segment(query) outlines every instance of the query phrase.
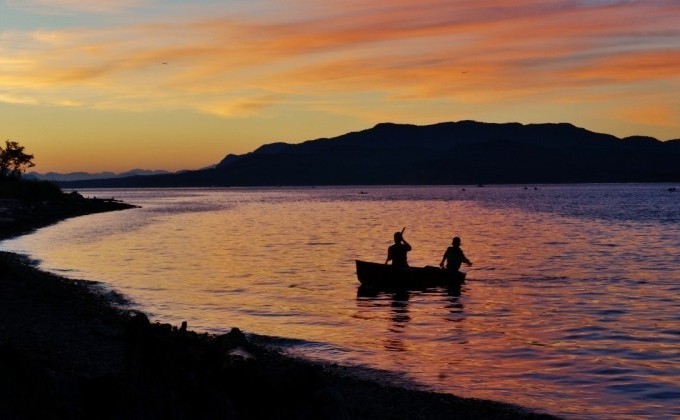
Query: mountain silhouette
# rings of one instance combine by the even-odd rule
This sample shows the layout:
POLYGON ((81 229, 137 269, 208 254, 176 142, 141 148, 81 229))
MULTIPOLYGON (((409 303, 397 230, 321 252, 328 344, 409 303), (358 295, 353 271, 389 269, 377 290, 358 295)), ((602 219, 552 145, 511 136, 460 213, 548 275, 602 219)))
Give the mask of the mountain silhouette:
POLYGON ((486 123, 471 121, 460 121, 421 126, 405 124, 381 123, 372 128, 331 138, 324 138, 293 144, 279 142, 261 146, 252 152, 241 155, 230 154, 212 168, 171 174, 59 183, 66 188, 101 187, 170 187, 217 186, 377 185, 547 183, 628 182, 680 181, 680 140, 660 141, 651 137, 638 136, 623 138, 593 132, 565 123, 554 124, 486 123))
POLYGON ((105 172, 92 173, 84 172, 56 173, 56 172, 41 173, 35 172, 29 172, 24 175, 24 178, 29 179, 52 181, 75 181, 97 179, 102 179, 126 177, 141 175, 147 175, 166 174, 170 173, 169 171, 159 170, 154 170, 135 169, 121 173, 105 172))

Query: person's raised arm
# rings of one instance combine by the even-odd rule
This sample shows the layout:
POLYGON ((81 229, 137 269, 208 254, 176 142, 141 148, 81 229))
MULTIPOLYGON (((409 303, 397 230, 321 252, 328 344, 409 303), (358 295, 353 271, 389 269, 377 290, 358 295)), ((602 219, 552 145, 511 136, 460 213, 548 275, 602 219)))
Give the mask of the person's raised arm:
POLYGON ((463 258, 462 260, 466 265, 471 266, 472 266, 472 262, 467 258, 466 258, 464 254, 461 254, 463 258))
POLYGON ((406 247, 407 251, 410 251, 412 248, 408 242, 404 239, 403 234, 401 237, 401 240, 406 247))

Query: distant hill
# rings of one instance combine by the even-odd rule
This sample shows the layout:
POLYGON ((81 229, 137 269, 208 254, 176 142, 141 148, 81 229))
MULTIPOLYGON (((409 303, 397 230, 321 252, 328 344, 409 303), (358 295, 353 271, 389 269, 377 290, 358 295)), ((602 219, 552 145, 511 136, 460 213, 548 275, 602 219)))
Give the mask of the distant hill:
POLYGON ((624 138, 589 131, 566 123, 525 125, 517 123, 498 124, 463 121, 422 126, 386 123, 379 124, 372 128, 335 137, 310 140, 299 144, 275 143, 265 145, 252 152, 241 155, 228 155, 213 168, 171 174, 61 183, 65 187, 169 187, 194 186, 350 185, 540 183, 630 182, 680 181, 680 140, 660 141, 654 138, 640 136, 624 138))
POLYGON ((108 172, 91 173, 83 172, 60 173, 52 172, 44 173, 30 172, 25 175, 25 178, 58 182, 61 181, 75 181, 118 178, 137 176, 143 176, 165 174, 170 174, 170 171, 156 170, 151 170, 136 169, 120 173, 108 172))

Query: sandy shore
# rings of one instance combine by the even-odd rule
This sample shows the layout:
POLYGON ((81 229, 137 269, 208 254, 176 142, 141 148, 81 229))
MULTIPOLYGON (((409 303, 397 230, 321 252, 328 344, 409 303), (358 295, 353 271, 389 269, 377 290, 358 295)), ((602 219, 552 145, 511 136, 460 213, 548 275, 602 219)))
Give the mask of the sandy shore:
MULTIPOLYGON (((452 395, 404 389, 357 378, 346 368, 309 362, 284 356, 264 346, 255 344, 237 329, 221 336, 194 333, 185 327, 150 323, 144 314, 115 308, 110 302, 123 297, 113 295, 96 283, 67 279, 37 270, 26 258, 12 253, 0 252, 0 419, 48 418, 149 419, 195 419, 208 418, 247 419, 487 419, 554 418, 511 405, 484 400, 460 398, 452 395)), ((0 201, 0 241, 70 217, 101 211, 120 210, 130 207, 123 203, 103 200, 79 200, 67 203, 34 205, 29 208, 18 201, 0 201)))

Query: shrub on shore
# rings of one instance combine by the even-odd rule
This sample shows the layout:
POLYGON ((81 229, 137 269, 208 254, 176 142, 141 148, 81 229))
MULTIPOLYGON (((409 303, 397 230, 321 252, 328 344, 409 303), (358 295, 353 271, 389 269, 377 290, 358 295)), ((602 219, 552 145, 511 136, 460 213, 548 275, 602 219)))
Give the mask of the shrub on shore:
POLYGON ((31 181, 22 179, 22 175, 26 169, 36 165, 33 163, 34 155, 25 153, 25 147, 14 141, 7 140, 4 147, 0 146, 0 198, 19 199, 25 201, 57 201, 63 199, 64 195, 60 188, 56 184, 46 181, 31 181))
POLYGON ((0 177, 0 198, 18 199, 25 201, 59 201, 64 198, 64 194, 58 185, 48 181, 44 181, 24 180, 19 178, 7 177, 0 177))

